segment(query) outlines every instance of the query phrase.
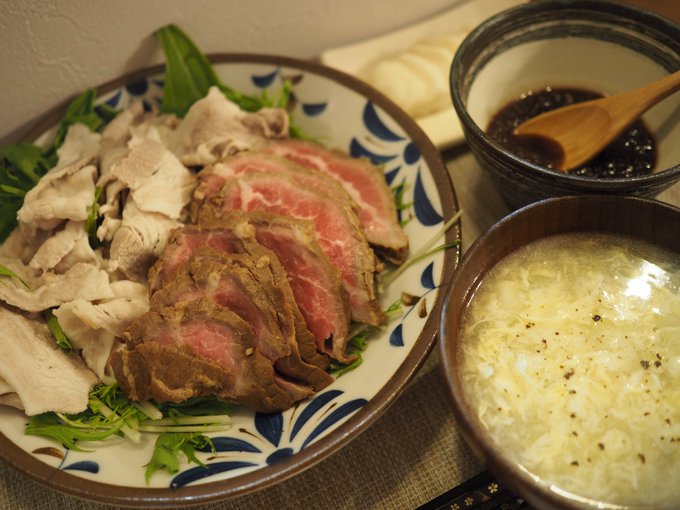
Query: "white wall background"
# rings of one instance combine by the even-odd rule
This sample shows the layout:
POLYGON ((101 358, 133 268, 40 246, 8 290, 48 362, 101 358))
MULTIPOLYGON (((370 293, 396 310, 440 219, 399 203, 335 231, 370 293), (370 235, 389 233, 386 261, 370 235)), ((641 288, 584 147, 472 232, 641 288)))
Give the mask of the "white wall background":
POLYGON ((128 72, 160 62, 161 54, 153 30, 174 21, 184 29, 204 52, 254 52, 279 54, 303 58, 313 58, 326 49, 379 35, 440 13, 461 0, 116 0, 0 0, 0 144, 15 141, 36 118, 51 107, 91 86, 95 86, 128 72))

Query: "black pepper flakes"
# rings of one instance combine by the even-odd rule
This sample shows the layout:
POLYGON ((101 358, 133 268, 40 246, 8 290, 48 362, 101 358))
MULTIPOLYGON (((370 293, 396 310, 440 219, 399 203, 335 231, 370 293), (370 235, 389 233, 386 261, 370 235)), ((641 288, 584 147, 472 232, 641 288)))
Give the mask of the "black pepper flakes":
POLYGON ((641 360, 640 362, 641 366, 645 369, 648 369, 650 365, 650 362, 647 360, 641 360))
POLYGON ((571 462, 571 465, 574 466, 578 467, 579 465, 578 461, 575 460, 571 462))
POLYGON ((598 442, 598 447, 600 450, 604 450, 605 449, 605 445, 604 444, 600 442, 599 444, 598 442))
POLYGON ((638 457, 642 464, 643 462, 643 465, 646 461, 646 459, 643 453, 638 453, 638 457))
POLYGON ((592 316, 592 320, 595 322, 597 322, 601 320, 601 316, 597 314, 596 314, 592 316))
POLYGON ((569 379, 575 374, 575 372, 574 368, 570 368, 564 375, 563 377, 568 380, 569 379))
POLYGON ((658 368, 661 366, 661 362, 657 360, 654 363, 655 367, 658 368))

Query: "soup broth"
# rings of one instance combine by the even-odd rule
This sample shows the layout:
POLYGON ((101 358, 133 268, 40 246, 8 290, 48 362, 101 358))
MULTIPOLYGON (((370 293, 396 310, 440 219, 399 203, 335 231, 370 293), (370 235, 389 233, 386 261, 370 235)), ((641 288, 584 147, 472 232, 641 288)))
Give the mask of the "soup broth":
POLYGON ((569 234, 556 236, 530 244, 496 264, 475 294, 463 322, 462 365, 467 398, 496 444, 509 453, 513 459, 555 491, 619 505, 647 505, 654 508, 680 508, 680 452, 680 255, 635 240, 608 234, 569 234))

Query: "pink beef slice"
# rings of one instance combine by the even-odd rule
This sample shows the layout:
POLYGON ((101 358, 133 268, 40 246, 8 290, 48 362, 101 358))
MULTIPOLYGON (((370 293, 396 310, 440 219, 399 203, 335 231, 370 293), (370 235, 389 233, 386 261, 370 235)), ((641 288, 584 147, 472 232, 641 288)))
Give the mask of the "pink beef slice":
MULTIPOLYGON (((256 257, 269 257, 276 284, 286 296, 285 305, 290 308, 295 320, 295 332, 299 350, 304 361, 324 369, 330 364, 326 356, 317 352, 314 337, 308 328, 290 288, 289 277, 293 282, 296 278, 287 274, 274 253, 257 242, 254 238, 253 232, 235 232, 234 228, 238 222, 229 223, 225 221, 219 220, 199 225, 188 225, 174 232, 161 256, 149 273, 149 285, 151 289, 157 289, 167 281, 171 281, 179 268, 185 263, 199 250, 212 250, 223 253, 232 254, 247 253, 256 257)), ((348 313, 335 318, 338 322, 336 326, 339 337, 346 339, 349 317, 348 313)), ((343 302, 344 294, 338 294, 333 286, 327 289, 328 299, 343 302)))
POLYGON ((375 286, 376 260, 374 252, 370 247, 349 202, 340 202, 321 192, 301 185, 288 175, 277 173, 262 173, 256 172, 243 174, 226 180, 219 195, 200 207, 199 217, 223 217, 236 210, 247 211, 263 211, 279 215, 310 221, 314 224, 319 245, 339 271, 342 278, 343 285, 349 296, 352 320, 373 325, 382 325, 386 319, 378 303, 375 286))
POLYGON ((254 212, 241 215, 254 230, 254 234, 257 241, 274 252, 288 275, 292 292, 309 329, 315 337, 317 349, 328 354, 335 359, 347 363, 355 359, 345 355, 349 325, 349 304, 339 272, 332 264, 317 242, 314 226, 310 221, 301 220, 260 212, 254 212))
POLYGON ((148 312, 132 323, 124 335, 128 348, 112 353, 111 364, 116 378, 124 392, 133 400, 152 399, 157 402, 180 402, 190 398, 211 395, 246 406, 260 412, 282 411, 292 406, 295 401, 309 396, 309 391, 299 395, 297 387, 289 388, 289 382, 281 379, 275 372, 272 365, 257 349, 252 328, 235 313, 204 299, 200 299, 148 312))
POLYGON ((257 348, 274 366, 279 374, 302 386, 299 391, 304 393, 306 387, 317 392, 332 382, 332 377, 319 367, 303 361, 298 347, 294 314, 287 301, 293 296, 287 296, 275 283, 270 258, 266 255, 259 258, 246 254, 228 254, 202 249, 197 251, 175 276, 171 282, 153 294, 151 301, 151 309, 159 309, 173 304, 205 297, 219 306, 228 308, 248 323, 253 329, 257 348))
POLYGON ((329 195, 334 200, 347 203, 355 210, 356 205, 340 184, 332 178, 318 171, 304 167, 279 156, 261 153, 257 151, 250 151, 238 154, 212 166, 206 168, 198 174, 198 183, 193 195, 194 199, 190 211, 195 222, 201 205, 213 197, 218 196, 226 180, 241 175, 253 173, 273 173, 286 175, 293 179, 301 185, 329 195))
POLYGON ((364 158, 354 158, 338 150, 331 150, 318 143, 308 141, 288 139, 272 142, 259 150, 272 154, 284 157, 302 166, 319 171, 335 179, 345 190, 357 205, 357 215, 369 242, 379 254, 392 263, 401 264, 406 260, 409 250, 408 240, 398 221, 395 198, 388 186, 380 169, 364 158))
POLYGON ((194 252, 201 247, 205 247, 228 253, 244 253, 243 241, 232 231, 228 229, 219 230, 197 226, 185 226, 174 230, 171 234, 164 250, 156 262, 149 271, 148 276, 149 289, 151 294, 171 280, 173 276, 183 264, 187 262, 194 252))

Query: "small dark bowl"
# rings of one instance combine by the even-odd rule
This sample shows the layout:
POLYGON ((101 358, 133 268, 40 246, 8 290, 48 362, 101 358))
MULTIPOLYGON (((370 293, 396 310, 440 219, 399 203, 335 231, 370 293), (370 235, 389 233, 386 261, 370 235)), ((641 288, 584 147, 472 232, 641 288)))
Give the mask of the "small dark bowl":
POLYGON ((528 3, 501 13, 489 19, 473 30, 460 46, 452 64, 450 80, 452 101, 461 123, 467 142, 482 168, 489 173, 508 205, 513 209, 547 197, 590 193, 654 197, 680 178, 680 95, 671 96, 648 111, 642 118, 657 141, 657 161, 654 173, 641 177, 597 179, 558 172, 524 161, 495 144, 484 132, 492 116, 523 93, 548 86, 587 89, 607 95, 634 89, 680 69, 680 26, 666 19, 638 8, 603 0, 549 0, 528 3))
POLYGON ((537 508, 545 509, 562 508, 584 510, 597 508, 618 509, 622 506, 584 503, 564 496, 537 481, 517 465, 503 449, 496 446, 476 415, 471 404, 474 397, 465 391, 460 369, 461 335, 461 324, 475 292, 492 267, 507 255, 532 242, 556 234, 575 232, 594 232, 615 233, 646 241, 680 254, 680 209, 655 200, 633 197, 603 196, 585 196, 552 198, 534 203, 510 214, 477 239, 460 263, 446 292, 440 326, 439 347, 445 375, 451 397, 453 413, 466 440, 494 474, 509 487, 537 508))

